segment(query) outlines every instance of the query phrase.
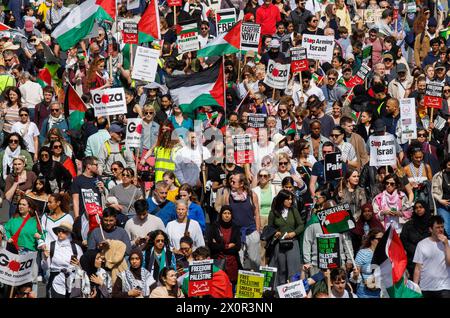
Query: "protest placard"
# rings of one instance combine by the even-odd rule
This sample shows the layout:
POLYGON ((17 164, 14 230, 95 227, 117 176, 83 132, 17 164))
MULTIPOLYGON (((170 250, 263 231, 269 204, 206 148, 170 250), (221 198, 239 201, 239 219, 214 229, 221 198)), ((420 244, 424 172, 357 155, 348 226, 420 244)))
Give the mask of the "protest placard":
POLYGON ((167 2, 168 6, 172 7, 177 6, 182 6, 182 0, 168 0, 167 2))
POLYGON ((378 167, 383 166, 392 165, 396 165, 397 162, 396 159, 395 136, 390 134, 386 135, 378 136, 373 135, 369 137, 370 155, 370 160, 369 165, 378 167))
POLYGON ((216 14, 216 26, 217 36, 219 36, 225 33, 227 33, 236 22, 236 12, 234 8, 229 8, 231 9, 222 9, 217 11, 216 14))
POLYGON ((426 89, 424 99, 424 103, 425 107, 441 109, 442 107, 442 103, 443 91, 444 87, 443 84, 436 82, 431 82, 426 84, 426 89))
POLYGON ((329 269, 338 268, 341 266, 340 253, 340 245, 339 234, 316 234, 318 254, 318 267, 321 269, 329 269))
POLYGON ((251 136, 250 134, 245 134, 243 135, 234 135, 233 137, 234 153, 234 159, 236 164, 240 164, 253 163, 254 161, 254 153, 252 145, 251 136))
POLYGON ((306 48, 299 47, 295 47, 290 49, 291 61, 291 73, 295 73, 308 70, 309 66, 307 58, 307 53, 306 48))
POLYGON ((214 12, 216 12, 220 9, 221 5, 221 0, 203 0, 203 1, 208 8, 209 9, 208 12, 211 10, 214 12))
POLYGON ((332 153, 329 153, 325 155, 324 160, 324 173, 326 182, 337 180, 342 178, 342 156, 340 152, 336 152, 332 153))
POLYGON ((302 43, 302 47, 306 48, 308 58, 321 61, 326 61, 331 63, 333 55, 333 49, 335 45, 334 38, 333 36, 325 36, 317 35, 303 34, 302 43))
POLYGON ((244 51, 252 51, 257 52, 258 50, 260 40, 261 30, 261 26, 257 24, 251 23, 242 23, 241 34, 241 50, 244 51))
POLYGON ((317 216, 321 225, 322 229, 325 234, 334 233, 342 233, 347 231, 355 227, 355 223, 351 213, 349 203, 343 203, 330 208, 324 209, 317 212, 317 216))
POLYGON ((127 10, 131 10, 138 9, 140 4, 140 0, 127 0, 127 10))
POLYGON ((264 273, 264 291, 267 290, 273 290, 275 286, 276 282, 277 272, 277 268, 275 267, 264 266, 260 266, 260 271, 263 275, 264 273))
POLYGON ((249 113, 248 116, 248 127, 253 128, 261 128, 265 127, 266 117, 267 119, 267 114, 259 114, 249 113))
POLYGON ((178 49, 178 53, 181 54, 188 52, 199 50, 200 46, 199 47, 198 34, 198 26, 196 22, 192 20, 187 20, 189 21, 179 22, 179 26, 177 39, 178 49))
POLYGON ((358 9, 357 12, 360 17, 362 17, 364 22, 368 24, 379 24, 380 21, 382 16, 382 13, 384 9, 358 9))
POLYGON ((14 254, 1 247, 0 248, 0 282, 6 285, 13 286, 19 286, 24 284, 30 282, 34 281, 37 275, 37 263, 36 265, 37 252, 29 252, 25 254, 14 254))
POLYGON ((278 89, 285 89, 288 83, 289 77, 290 64, 286 64, 278 63, 273 60, 269 60, 268 67, 265 79, 264 78, 264 83, 273 88, 278 89))
POLYGON ((303 298, 306 296, 306 292, 304 287, 303 280, 293 282, 278 286, 277 289, 279 296, 279 298, 303 298))
POLYGON ((215 262, 211 259, 209 260, 197 261, 193 261, 189 266, 189 274, 188 295, 189 297, 209 295, 211 291, 213 271, 213 262, 215 262))
POLYGON ((132 148, 137 148, 141 147, 142 125, 142 119, 140 118, 128 118, 127 121, 126 145, 129 148, 134 147, 132 148))
POLYGON ((349 87, 353 87, 357 85, 363 85, 371 69, 367 64, 363 63, 360 67, 360 68, 357 72, 357 74, 352 77, 349 81, 348 85, 349 87))
POLYGON ((123 42, 127 44, 138 44, 138 30, 137 23, 135 22, 128 21, 123 23, 123 42))
POLYGON ((236 298, 262 298, 262 296, 264 285, 264 274, 250 271, 239 270, 238 275, 238 280, 236 288, 236 298))
POLYGON ((152 49, 140 46, 138 46, 135 57, 134 66, 132 72, 132 79, 139 80, 147 82, 154 82, 155 80, 158 64, 158 59, 160 54, 159 50, 152 49))
POLYGON ((416 112, 415 103, 415 98, 405 98, 399 100, 400 108, 400 117, 401 137, 402 143, 408 142, 408 140, 415 139, 417 138, 416 112))
POLYGON ((91 93, 93 102, 95 117, 103 116, 116 115, 126 114, 127 112, 125 96, 124 87, 118 88, 111 88, 100 90, 92 90, 91 93))

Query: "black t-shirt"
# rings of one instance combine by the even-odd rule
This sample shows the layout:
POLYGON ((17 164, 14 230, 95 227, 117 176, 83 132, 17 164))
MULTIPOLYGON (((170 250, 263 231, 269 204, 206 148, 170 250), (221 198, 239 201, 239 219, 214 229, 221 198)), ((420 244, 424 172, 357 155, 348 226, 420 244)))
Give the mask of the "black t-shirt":
POLYGON ((87 177, 82 174, 74 179, 71 188, 71 194, 75 193, 79 194, 79 216, 83 215, 86 211, 85 203, 95 203, 102 206, 101 193, 96 185, 96 181, 102 181, 100 177, 87 177))
POLYGON ((226 179, 228 174, 231 173, 244 173, 244 169, 243 168, 236 165, 234 169, 235 170, 229 171, 227 170, 222 167, 222 165, 212 165, 208 166, 208 179, 212 181, 213 182, 217 182, 222 185, 224 179, 226 179))

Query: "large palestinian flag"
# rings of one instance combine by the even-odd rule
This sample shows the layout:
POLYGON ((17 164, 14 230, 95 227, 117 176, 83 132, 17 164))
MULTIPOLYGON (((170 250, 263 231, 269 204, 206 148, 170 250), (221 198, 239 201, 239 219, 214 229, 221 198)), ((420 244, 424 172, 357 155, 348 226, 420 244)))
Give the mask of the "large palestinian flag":
POLYGON ((116 0, 88 0, 71 10, 69 14, 64 19, 54 30, 51 35, 58 43, 63 51, 65 51, 77 44, 82 39, 86 37, 91 32, 96 20, 108 20, 113 21, 115 18, 116 7, 115 9, 116 0))
POLYGON ((199 57, 203 57, 222 56, 226 54, 232 54, 240 51, 241 43, 241 31, 242 21, 239 21, 226 33, 219 36, 209 43, 203 48, 198 51, 197 56, 199 57))
POLYGON ((224 108, 225 102, 224 87, 224 73, 222 59, 220 59, 208 69, 195 73, 187 75, 169 76, 166 77, 166 84, 170 91, 171 95, 184 113, 192 114, 195 109, 202 106, 218 106, 224 108))
POLYGON ((138 24, 138 35, 139 43, 150 42, 156 39, 161 39, 160 26, 159 12, 158 7, 158 0, 150 0, 150 1, 138 24))
POLYGON ((83 101, 73 87, 69 84, 66 90, 64 104, 64 113, 65 117, 69 119, 69 125, 70 129, 79 130, 84 122, 84 118, 87 108, 83 101))
POLYGON ((387 291, 391 299, 392 298, 421 298, 422 296, 415 285, 404 277, 407 264, 407 256, 401 241, 393 226, 391 225, 380 240, 374 252, 372 260, 372 264, 376 266, 374 274, 378 280, 387 291))

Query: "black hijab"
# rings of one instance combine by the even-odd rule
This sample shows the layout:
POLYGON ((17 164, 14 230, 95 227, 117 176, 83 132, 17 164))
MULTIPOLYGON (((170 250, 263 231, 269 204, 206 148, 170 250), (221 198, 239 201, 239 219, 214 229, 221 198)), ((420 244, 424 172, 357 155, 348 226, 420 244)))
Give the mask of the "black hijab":
POLYGON ((52 153, 51 149, 47 146, 43 146, 39 151, 39 167, 38 172, 44 176, 53 176, 53 162, 52 153), (41 157, 42 152, 46 152, 50 155, 48 161, 43 161, 41 157))
POLYGON ((420 234, 421 233, 426 233, 428 230, 429 224, 429 220, 431 216, 430 211, 428 205, 425 201, 421 200, 417 200, 414 204, 412 218, 414 226, 420 234), (425 210, 425 212, 422 216, 418 216, 414 211, 417 204, 421 204, 425 210))
POLYGON ((232 227, 232 219, 228 222, 224 222, 222 218, 222 216, 225 211, 230 211, 232 215, 233 213, 231 206, 227 205, 223 205, 221 209, 219 214, 219 218, 218 222, 219 226, 225 229, 228 229, 232 227))
POLYGON ((80 260, 80 264, 81 268, 85 271, 88 276, 89 277, 96 274, 97 270, 95 266, 95 261, 96 257, 99 252, 96 250, 88 250, 81 256, 80 260))
POLYGON ((137 255, 140 259, 140 265, 138 268, 134 268, 130 265, 129 271, 130 270, 133 274, 133 275, 136 279, 140 280, 142 279, 141 274, 141 270, 143 263, 143 255, 142 251, 138 248, 134 248, 131 252, 130 255, 130 259, 133 254, 137 255))

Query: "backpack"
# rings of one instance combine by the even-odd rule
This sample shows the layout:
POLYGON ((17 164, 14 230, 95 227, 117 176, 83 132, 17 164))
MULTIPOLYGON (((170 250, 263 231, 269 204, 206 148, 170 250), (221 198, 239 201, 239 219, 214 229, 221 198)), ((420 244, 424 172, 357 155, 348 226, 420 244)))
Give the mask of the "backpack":
POLYGON ((85 141, 84 143, 84 136, 85 132, 84 130, 84 126, 83 124, 80 131, 71 129, 65 132, 70 136, 71 143, 73 150, 73 155, 75 159, 81 160, 85 157, 86 143, 85 141))
MULTIPOLYGON (((54 255, 56 243, 56 241, 52 241, 50 244, 50 264, 54 255)), ((72 254, 76 257, 78 256, 77 248, 75 243, 71 241, 70 243, 71 245, 72 250, 72 254)))

